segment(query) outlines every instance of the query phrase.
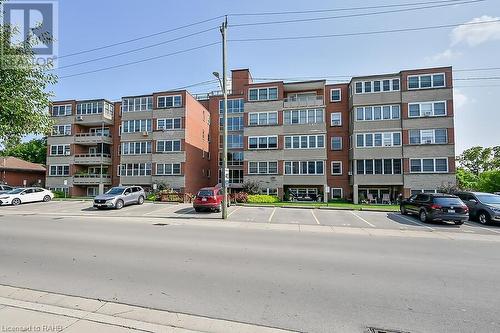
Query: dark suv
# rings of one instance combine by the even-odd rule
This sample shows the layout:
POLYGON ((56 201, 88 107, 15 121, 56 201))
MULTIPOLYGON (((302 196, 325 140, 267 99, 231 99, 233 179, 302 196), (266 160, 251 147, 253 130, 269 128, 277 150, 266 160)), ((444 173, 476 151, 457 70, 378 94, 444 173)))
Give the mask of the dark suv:
POLYGON ((490 194, 491 193, 471 192, 460 192, 455 194, 468 206, 470 214, 470 219, 476 219, 482 224, 488 224, 494 221, 496 222, 500 222, 500 195, 490 194))
POLYGON ((400 210, 402 215, 410 214, 414 214, 418 215, 421 222, 438 221, 453 221, 459 226, 469 219, 468 208, 460 198, 454 195, 445 194, 423 193, 413 195, 407 199, 403 200, 400 205, 400 210))

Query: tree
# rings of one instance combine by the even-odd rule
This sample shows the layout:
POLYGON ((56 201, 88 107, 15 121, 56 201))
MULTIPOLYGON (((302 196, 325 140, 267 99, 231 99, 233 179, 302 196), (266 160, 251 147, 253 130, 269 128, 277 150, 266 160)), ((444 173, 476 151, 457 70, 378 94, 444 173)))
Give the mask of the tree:
POLYGON ((478 176, 482 172, 491 170, 500 167, 500 146, 483 148, 484 147, 477 146, 465 150, 462 154, 457 157, 458 162, 460 167, 467 171, 469 171, 478 176))
POLYGON ((457 180, 457 185, 460 189, 465 190, 477 190, 477 188, 478 176, 472 172, 464 169, 462 168, 458 168, 456 172, 457 180))
MULTIPOLYGON (((47 134, 51 128, 51 119, 47 111, 52 93, 47 90, 50 85, 56 83, 57 77, 47 71, 50 65, 41 66, 32 61, 35 54, 33 50, 35 39, 29 38, 19 46, 11 44, 11 37, 19 33, 16 29, 7 25, 0 25, 0 44, 2 48, 2 53, 0 61, 0 143, 5 143, 6 141, 19 139, 28 134, 47 134), (15 65, 11 62, 15 58, 15 65)), ((43 35, 42 40, 46 42, 50 40, 51 36, 43 35)))
POLYGON ((47 146, 47 142, 45 138, 41 139, 34 139, 30 141, 18 144, 12 147, 8 147, 0 152, 0 155, 5 156, 14 156, 33 163, 46 164, 47 146))
POLYGON ((260 185, 258 182, 254 181, 245 181, 242 186, 244 191, 245 192, 249 194, 260 194, 260 185))
POLYGON ((494 193, 495 192, 500 192, 500 170, 492 170, 484 172, 479 176, 479 178, 477 184, 477 189, 482 192, 494 193))

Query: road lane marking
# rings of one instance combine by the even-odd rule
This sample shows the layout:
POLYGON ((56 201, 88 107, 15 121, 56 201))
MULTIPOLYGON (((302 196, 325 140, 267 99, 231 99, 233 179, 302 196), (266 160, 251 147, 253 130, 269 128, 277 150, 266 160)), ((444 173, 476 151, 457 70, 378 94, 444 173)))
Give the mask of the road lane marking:
POLYGON ((425 225, 418 221, 416 221, 407 217, 403 215, 400 215, 394 214, 392 215, 398 216, 411 223, 415 225, 421 226, 433 231, 435 231, 436 230, 432 228, 426 225, 425 225))
POLYGON ((494 233, 500 234, 500 232, 495 230, 484 227, 478 225, 466 223, 464 224, 472 228, 479 228, 485 230, 490 231, 494 233))
POLYGON ((268 223, 271 223, 271 221, 274 215, 277 208, 278 207, 274 207, 272 212, 268 220, 268 223))
POLYGON ((146 215, 150 215, 161 212, 170 210, 174 208, 180 208, 176 205, 172 205, 166 204, 165 203, 166 207, 162 207, 157 209, 154 209, 151 211, 143 214, 146 215))
POLYGON ((230 217, 233 213, 242 208, 243 207, 239 206, 236 208, 228 214, 228 217, 230 217))
POLYGON ((310 210, 313 217, 317 224, 320 225, 320 223, 314 212, 314 209, 312 209, 310 210))
POLYGON ((352 211, 350 211, 350 213, 358 218, 362 221, 366 223, 372 227, 375 228, 375 225, 374 225, 365 219, 358 215, 352 211))

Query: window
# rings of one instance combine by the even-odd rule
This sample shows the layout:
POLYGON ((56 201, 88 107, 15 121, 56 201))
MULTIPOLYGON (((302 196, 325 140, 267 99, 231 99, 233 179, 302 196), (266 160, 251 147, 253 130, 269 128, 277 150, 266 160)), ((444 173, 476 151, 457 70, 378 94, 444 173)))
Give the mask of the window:
POLYGON ((249 126, 254 126, 277 125, 278 121, 278 112, 259 112, 257 113, 249 113, 249 126))
POLYGON ((53 136, 66 136, 71 135, 71 124, 68 124, 64 125, 57 125, 53 126, 52 135, 53 136))
POLYGON ((278 189, 276 188, 261 188, 260 191, 260 193, 266 195, 270 195, 277 196, 278 194, 278 189))
POLYGON ((69 176, 69 165, 50 165, 49 168, 49 175, 52 176, 69 176))
MULTIPOLYGON (((86 102, 78 103, 77 106, 77 114, 80 115, 100 114, 103 113, 104 106, 104 102, 102 101, 93 101, 91 102, 86 102)), ((109 103, 106 103, 106 106, 109 107, 109 103)))
POLYGON ((163 118, 161 119, 157 119, 157 130, 171 130, 180 129, 181 127, 181 118, 163 118))
POLYGON ((447 135, 447 129, 430 129, 426 130, 409 130, 409 140, 410 144, 445 144, 448 142, 447 135))
POLYGON ((331 140, 331 150, 336 150, 334 151, 342 150, 342 137, 332 137, 331 140))
POLYGON ((341 115, 343 115, 339 112, 333 112, 335 113, 331 113, 331 126, 342 126, 342 120, 341 115))
POLYGON ((249 162, 248 163, 248 173, 251 174, 277 174, 278 172, 278 162, 272 161, 274 162, 263 161, 257 162, 251 161, 249 162))
POLYGON ((270 87, 268 88, 255 88, 249 89, 249 97, 248 97, 250 101, 274 100, 277 100, 278 96, 278 88, 276 87, 270 87))
MULTIPOLYGON (((227 157, 227 162, 228 166, 242 166, 243 164, 243 152, 239 151, 240 152, 228 152, 227 157)), ((222 164, 222 156, 221 154, 220 161, 221 166, 222 164)))
POLYGON ((122 164, 118 167, 120 167, 119 172, 120 170, 119 175, 124 177, 127 176, 150 176, 151 174, 151 163, 128 163, 126 164, 122 164))
POLYGON ((171 96, 159 96, 157 99, 157 107, 160 108, 182 107, 182 96, 180 95, 175 95, 171 96))
POLYGON ((156 152, 159 153, 176 152, 180 152, 181 150, 181 140, 158 140, 156 144, 156 152))
POLYGON ((324 141, 326 136, 322 135, 304 135, 302 136, 285 136, 284 140, 285 142, 285 149, 307 149, 324 148, 325 144, 324 141))
POLYGON ((331 96, 330 94, 331 99, 330 97, 331 102, 340 102, 341 100, 341 89, 339 88, 334 88, 336 89, 331 89, 330 92, 331 96))
POLYGON ((342 175, 342 162, 340 161, 332 161, 331 164, 331 174, 334 175, 342 175))
POLYGON ((373 91, 376 92, 380 92, 381 90, 381 81, 374 81, 373 84, 373 91))
POLYGON ((324 161, 284 161, 285 171, 285 175, 320 175, 324 174, 324 161))
POLYGON ((278 137, 276 136, 261 136, 257 137, 249 137, 248 139, 248 143, 249 149, 276 149, 278 144, 277 145, 278 137))
POLYGON ((152 130, 152 123, 151 119, 143 119, 139 120, 133 120, 123 121, 122 124, 122 133, 146 132, 151 132, 152 130))
MULTIPOLYGON (((239 131, 243 130, 243 116, 239 116, 235 117, 228 117, 227 121, 228 123, 228 131, 239 131)), ((219 119, 221 130, 223 127, 223 123, 224 119, 225 118, 221 117, 219 119)))
POLYGON ((356 173, 360 175, 369 175, 378 174, 393 175, 402 174, 402 159, 375 159, 371 160, 369 159, 367 160, 356 160, 356 173))
POLYGON ((384 132, 382 133, 370 133, 356 134, 356 148, 382 147, 386 147, 401 146, 401 132, 384 132))
POLYGON ((151 96, 147 97, 124 98, 122 100, 122 112, 146 111, 149 111, 153 109, 153 98, 151 96))
POLYGON ((341 188, 331 188, 331 198, 334 199, 339 199, 343 198, 343 189, 341 188))
POLYGON ((50 148, 50 154, 51 156, 70 155, 70 146, 69 144, 66 144, 62 145, 51 145, 50 148))
POLYGON ((168 163, 166 164, 156 164, 156 175, 180 175, 181 173, 181 164, 179 163, 168 163))
POLYGON ((151 152, 151 145, 152 147, 151 141, 138 141, 136 142, 122 142, 121 147, 121 154, 124 155, 133 155, 150 154, 151 152))
POLYGON ((355 88, 354 90, 356 94, 369 93, 374 93, 394 91, 400 91, 400 82, 399 78, 393 78, 395 79, 375 80, 373 81, 355 82, 355 88))
POLYGON ((52 116, 64 116, 71 115, 72 113, 72 105, 70 104, 66 105, 57 105, 52 107, 52 116))
POLYGON ((324 109, 317 108, 319 109, 309 109, 291 110, 287 110, 283 111, 284 120, 284 124, 297 124, 320 123, 324 123, 324 109))
POLYGON ((410 159, 410 173, 431 173, 448 172, 448 158, 427 158, 425 159, 410 159))
MULTIPOLYGON (((237 113, 243 113, 244 111, 244 100, 242 99, 228 99, 228 114, 237 113)), ((223 113, 224 107, 224 100, 222 99, 220 100, 219 101, 219 113, 223 113)))
MULTIPOLYGON (((227 139, 228 140, 227 145, 229 149, 239 148, 243 148, 243 135, 239 134, 228 134, 227 139)), ((223 142, 223 138, 221 134, 220 139, 220 148, 222 148, 223 142)))
POLYGON ((445 116, 447 112, 446 109, 446 101, 440 101, 438 102, 412 103, 408 105, 409 111, 409 117, 419 117, 440 116, 445 116))
POLYGON ((384 105, 382 106, 376 106, 356 107, 356 120, 359 121, 386 120, 396 119, 400 119, 400 105, 384 105))
POLYGON ((413 76, 408 76, 408 89, 412 90, 413 89, 421 89, 438 88, 445 87, 445 73, 440 73, 438 74, 419 75, 413 76))

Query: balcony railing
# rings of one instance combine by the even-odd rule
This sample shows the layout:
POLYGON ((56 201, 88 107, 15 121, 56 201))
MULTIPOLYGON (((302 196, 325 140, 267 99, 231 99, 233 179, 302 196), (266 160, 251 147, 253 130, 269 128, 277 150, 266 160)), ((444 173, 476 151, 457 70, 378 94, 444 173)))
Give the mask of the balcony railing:
POLYGON ((75 143, 80 144, 87 144, 106 143, 111 144, 112 142, 112 138, 110 134, 106 134, 102 135, 101 133, 76 133, 75 136, 75 143))
POLYGON ((73 180, 73 184, 76 185, 92 185, 99 184, 102 182, 104 184, 111 184, 111 177, 112 176, 108 175, 90 174, 83 174, 79 175, 74 175, 73 180))
POLYGON ((286 98, 284 100, 284 107, 287 108, 306 107, 323 106, 324 104, 324 100, 323 96, 316 96, 298 97, 286 98))
POLYGON ((74 158, 75 160, 75 164, 91 165, 106 164, 111 164, 112 160, 111 161, 111 156, 112 155, 108 154, 94 153, 96 154, 75 154, 74 158))

